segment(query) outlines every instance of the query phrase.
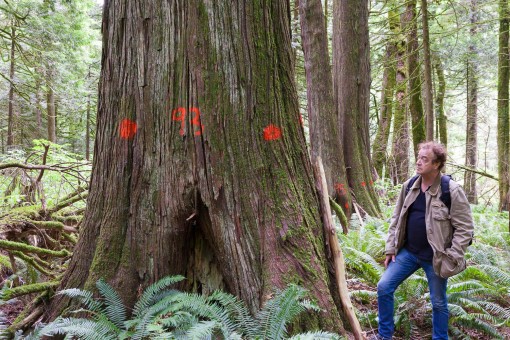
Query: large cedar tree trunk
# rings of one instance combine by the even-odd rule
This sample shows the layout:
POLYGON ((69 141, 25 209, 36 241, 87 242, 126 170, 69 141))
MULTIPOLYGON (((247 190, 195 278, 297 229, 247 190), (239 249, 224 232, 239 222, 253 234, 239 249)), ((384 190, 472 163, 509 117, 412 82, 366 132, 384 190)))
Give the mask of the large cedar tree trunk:
POLYGON ((507 210, 510 203, 508 199, 510 193, 509 189, 510 175, 510 171, 509 167, 510 161, 510 149, 509 90, 510 73, 509 28, 509 15, 508 0, 499 0, 499 19, 500 23, 499 32, 499 48, 498 71, 498 102, 497 106, 498 114, 498 164, 499 186, 499 207, 503 210, 507 210))
MULTIPOLYGON (((476 0, 471 0, 470 7, 470 34, 471 42, 469 46, 469 54, 467 60, 467 106, 466 129, 466 152, 465 163, 466 167, 475 169, 477 166, 477 111, 478 84, 477 78, 478 74, 476 63, 477 54, 476 47, 474 42, 476 33, 477 17, 476 0)), ((464 186, 469 203, 477 204, 476 173, 466 170, 464 178, 464 186)))
MULTIPOLYGON (((78 242, 61 287, 91 287, 98 278, 105 278, 118 289, 126 303, 132 304, 138 291, 164 275, 181 273, 188 279, 184 288, 194 288, 203 294, 220 287, 240 297, 254 310, 260 307, 276 287, 283 288, 288 282, 296 282, 308 289, 324 313, 307 315, 305 324, 343 332, 341 320, 331 292, 334 287, 329 274, 315 188, 303 131, 299 121, 298 103, 293 74, 288 1, 247 2, 238 0, 217 2, 177 0, 173 2, 105 0, 103 19, 103 49, 93 169, 88 205, 78 242)), ((48 318, 54 317, 66 303, 54 298, 48 318)))
POLYGON ((334 101, 333 93, 332 74, 328 49, 328 40, 321 0, 301 0, 299 5, 302 43, 304 53, 307 88, 308 115, 310 124, 310 138, 312 163, 318 156, 322 157, 329 195, 336 198, 344 210, 345 214, 349 217, 350 211, 350 194, 347 180, 343 153, 338 151, 343 149, 338 120, 338 116, 334 101))
POLYGON ((343 149, 349 187, 353 190, 356 202, 370 215, 375 216, 379 215, 380 210, 373 184, 373 169, 370 157, 370 143, 368 135, 369 94, 370 80, 368 25, 368 0, 335 0, 333 8, 333 53, 335 101, 338 109, 341 128, 340 132, 343 139, 343 149))

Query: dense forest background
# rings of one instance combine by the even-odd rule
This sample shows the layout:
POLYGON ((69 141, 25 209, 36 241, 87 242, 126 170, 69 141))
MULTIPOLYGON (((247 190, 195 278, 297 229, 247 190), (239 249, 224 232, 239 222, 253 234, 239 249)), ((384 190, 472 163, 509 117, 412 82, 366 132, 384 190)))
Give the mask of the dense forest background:
MULTIPOLYGON (((61 297, 52 298, 56 289, 70 288, 98 289, 113 310, 123 303, 132 306, 146 287, 168 274, 184 274, 189 280, 175 277, 157 289, 181 282, 179 289, 199 294, 192 305, 189 296, 179 296, 179 307, 191 316, 182 323, 164 321, 170 310, 162 308, 154 319, 142 321, 145 312, 136 309, 132 316, 94 307, 91 296, 81 301, 98 316, 96 325, 109 318, 115 327, 102 330, 136 338, 134 329, 168 338, 170 329, 188 334, 256 337, 247 330, 236 329, 213 308, 232 306, 226 296, 205 298, 218 289, 230 292, 246 303, 246 315, 264 309, 265 301, 276 295, 275 305, 282 306, 288 298, 299 306, 306 293, 295 286, 283 291, 287 283, 298 283, 309 291, 317 307, 307 309, 309 317, 294 318, 304 307, 282 317, 292 331, 325 329, 348 337, 363 338, 377 329, 376 284, 383 270, 384 240, 391 211, 402 182, 413 175, 418 142, 435 139, 446 145, 449 153, 446 172, 463 185, 474 211, 476 236, 468 254, 469 269, 449 280, 450 330, 452 338, 507 338, 510 334, 510 285, 509 96, 509 5, 507 0, 369 0, 295 0, 253 4, 264 9, 264 15, 249 13, 248 24, 222 6, 173 4, 169 12, 186 13, 187 19, 166 18, 176 38, 168 44, 189 44, 168 53, 171 66, 149 53, 151 41, 139 45, 129 43, 150 36, 143 23, 153 12, 152 5, 97 1, 5 0, 0 5, 0 258, 2 281, 1 324, 16 338, 55 319, 63 309, 61 297), (328 252, 317 251, 325 236, 315 226, 326 222, 330 206, 317 202, 319 196, 329 198, 346 272, 346 285, 357 316, 350 316, 341 290, 335 292, 328 252), (242 121, 240 111, 250 109, 248 104, 272 106, 271 122, 252 118, 242 121), (152 258, 140 256, 163 236, 171 243, 187 243, 172 253, 159 249, 152 258), (239 45, 235 30, 226 30, 224 39, 216 32, 239 23, 249 26, 246 45, 239 45), (230 224, 247 238, 231 254, 225 244, 234 241, 224 231, 230 224), (167 212, 156 215, 155 196, 185 197, 184 203, 175 199, 167 212), (168 222, 201 232, 158 234, 175 210, 182 210, 168 222), (169 89, 138 102, 136 89, 153 86, 169 89), (286 272, 280 280, 270 259, 303 274, 299 279, 286 272), (240 124, 246 124, 246 135, 260 126, 262 144, 243 139, 240 124), (152 187, 171 178, 181 188, 161 194, 152 187), (139 136, 160 136, 161 148, 176 157, 175 161, 165 159, 163 151, 139 136), (263 224, 274 243, 251 243, 263 224), (120 29, 112 24, 132 14, 144 18, 120 29), (170 167, 170 174, 159 174, 146 149, 159 154, 159 168, 170 167), (246 207, 260 201, 274 208, 258 215, 246 207), (140 63, 157 65, 174 80, 160 79, 158 70, 140 68, 140 63), (260 258, 251 256, 260 247, 284 249, 260 258), (130 217, 120 217, 114 205, 130 205, 130 217), (136 273, 126 264, 125 256, 136 252, 136 273), (115 245, 115 240, 142 231, 144 236, 115 245), (278 187, 282 181, 294 189, 266 193, 267 188, 278 187), (285 143, 270 151, 264 145, 281 139, 283 130, 285 143), (251 173, 241 166, 253 163, 257 153, 263 156, 251 173), (226 107, 222 87, 239 107, 226 107), (215 200, 230 188, 232 197, 217 205, 215 200), (324 309, 336 305, 340 311, 324 319, 324 309), (152 99, 152 112, 133 118, 152 99), (242 158, 251 142, 259 152, 242 158), (164 133, 170 124, 180 127, 167 138, 164 133), (286 234, 294 223, 308 227, 286 234), (248 81, 259 100, 251 103, 248 81), (205 113, 224 110, 221 120, 205 113), (284 170, 272 171, 271 165, 286 163, 284 170), (267 81, 270 96, 259 96, 267 81), (320 263, 325 269, 308 268, 307 263, 320 263), (296 104, 300 119, 289 118, 296 104), (207 30, 197 23, 211 17, 207 30), (223 165, 223 150, 233 158, 223 165), (232 267, 235 274, 226 274, 220 267, 232 267), (316 180, 323 163, 324 181, 316 180), (153 122, 153 131, 139 122, 153 122), (100 200, 98 189, 109 193, 100 200), (207 41, 208 33, 220 42, 207 41), (225 133, 223 142, 213 138, 225 133), (215 44, 224 54, 213 52, 215 44), (110 70, 122 70, 122 77, 110 70), (170 123, 158 123, 165 116, 170 123)), ((397 336, 406 339, 428 338, 431 332, 430 307, 423 272, 416 273, 397 293, 397 336)), ((67 325, 60 319, 42 334, 84 325, 75 320, 67 325)), ((155 45, 163 44, 155 29, 155 45)), ((155 306, 158 300, 148 300, 145 307, 155 306)), ((232 318, 234 326, 248 319, 232 318)), ((335 337, 326 331, 319 336, 335 337)))

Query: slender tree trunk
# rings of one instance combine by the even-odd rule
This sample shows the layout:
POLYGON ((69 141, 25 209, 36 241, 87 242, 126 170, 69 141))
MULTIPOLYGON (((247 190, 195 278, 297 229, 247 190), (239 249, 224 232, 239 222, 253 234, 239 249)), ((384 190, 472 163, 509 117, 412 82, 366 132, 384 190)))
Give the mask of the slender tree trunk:
POLYGON ((416 0, 408 0, 405 12, 401 20, 402 21, 403 29, 406 33, 407 39, 407 72, 409 84, 408 86, 409 108, 412 126, 412 137, 415 156, 417 156, 418 150, 418 144, 426 139, 424 118, 422 101, 421 80, 421 73, 419 61, 419 48, 417 32, 416 0))
MULTIPOLYGON (((468 168, 477 168, 477 119, 478 75, 476 63, 477 55, 476 47, 474 42, 477 30, 477 5, 476 0, 471 0, 470 5, 470 25, 471 23, 470 34, 471 42, 469 48, 469 54, 467 60, 467 100, 466 145, 466 156, 465 163, 468 168)), ((464 178, 464 188, 468 199, 470 203, 477 204, 476 173, 466 170, 464 178)))
POLYGON ((510 135, 509 100, 510 63, 509 38, 509 15, 508 0, 499 0, 499 19, 500 23, 499 32, 499 47, 498 70, 498 102, 497 106, 498 114, 498 163, 499 185, 499 208, 502 210, 508 209, 509 202, 508 198, 510 194, 509 188, 510 176, 510 135))
POLYGON ((47 103, 47 120, 48 140, 56 144, 56 120, 55 99, 54 92, 52 87, 53 73, 50 65, 47 71, 47 91, 46 95, 47 103))
MULTIPOLYGON (((294 82, 288 2, 274 1, 265 3, 240 1, 195 3, 184 0, 170 2, 105 0, 103 16, 103 55, 99 94, 96 139, 88 206, 80 231, 80 237, 61 287, 91 287, 101 276, 118 289, 126 303, 132 305, 137 292, 155 280, 169 274, 184 274, 188 279, 181 288, 196 288, 200 293, 222 288, 241 297, 253 311, 261 306, 276 287, 283 288, 288 282, 297 282, 308 290, 323 312, 306 315, 300 324, 344 332, 332 291, 336 287, 329 272, 319 212, 319 205, 303 130, 299 122, 298 100, 294 82)), ((66 303, 59 295, 52 301, 47 318, 54 317, 66 303)))
POLYGON ((350 213, 350 194, 348 188, 343 152, 337 152, 343 148, 339 130, 338 116, 335 106, 333 94, 332 73, 330 63, 328 47, 328 36, 325 28, 324 17, 321 0, 300 0, 300 16, 302 43, 305 61, 305 68, 307 89, 308 114, 310 126, 310 137, 312 164, 318 155, 322 158, 326 177, 328 194, 339 202, 348 217, 350 213))
MULTIPOLYGON (((398 46, 396 58, 397 71, 396 78, 395 103, 393 129, 392 152, 392 156, 390 160, 390 174, 394 185, 402 183, 408 179, 409 171, 409 152, 410 142, 408 116, 406 108, 407 88, 407 76, 406 59, 407 43, 403 38, 397 45, 398 46)), ((403 31, 405 25, 405 13, 401 17, 401 26, 403 31)))
POLYGON ((91 132, 90 123, 91 117, 90 113, 91 109, 91 94, 89 93, 87 98, 86 119, 86 133, 85 131, 86 142, 85 140, 86 148, 85 152, 86 160, 89 161, 90 159, 90 136, 91 132))
POLYGON ((386 44, 386 53, 382 87, 379 124, 373 146, 372 153, 374 167, 380 177, 383 175, 383 168, 387 163, 387 151, 393 112, 394 97, 396 82, 396 62, 398 37, 400 33, 400 21, 398 11, 394 8, 390 8, 388 12, 388 19, 391 35, 386 44))
POLYGON ((11 28, 11 39, 10 62, 9 77, 10 85, 9 83, 8 104, 8 118, 7 141, 7 146, 14 145, 15 140, 14 139, 15 114, 14 111, 14 87, 15 65, 15 48, 16 30, 13 22, 11 28))
POLYGON ((42 118, 41 91, 41 80, 39 76, 37 76, 36 81, 36 96, 35 109, 36 113, 37 131, 37 138, 42 138, 43 136, 41 135, 42 129, 42 118))
POLYGON ((432 57, 433 65, 436 72, 437 80, 437 88, 435 100, 436 117, 438 125, 438 133, 440 142, 446 147, 448 143, 447 128, 447 118, 444 109, 444 101, 446 90, 446 84, 444 72, 442 64, 439 56, 434 54, 432 57))
POLYGON ((349 185, 353 192, 356 200, 369 215, 378 216, 380 211, 376 194, 373 185, 373 179, 368 132, 369 99, 370 75, 368 27, 368 0, 335 0, 333 8, 333 52, 335 101, 339 111, 340 123, 342 124, 341 133, 343 140, 343 147, 349 185))
POLYGON ((431 58, 429 38, 428 12, 427 5, 427 0, 421 0, 422 14, 423 37, 424 67, 424 87, 425 85, 424 94, 424 102, 426 121, 426 138, 429 142, 434 139, 434 121, 433 102, 432 79, 432 75, 431 58))

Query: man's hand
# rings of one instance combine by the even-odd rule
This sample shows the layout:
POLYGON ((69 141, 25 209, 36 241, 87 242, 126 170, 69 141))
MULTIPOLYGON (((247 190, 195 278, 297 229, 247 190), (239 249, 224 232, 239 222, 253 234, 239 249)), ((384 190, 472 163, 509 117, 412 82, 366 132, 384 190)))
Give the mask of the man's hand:
POLYGON ((395 262, 395 255, 393 254, 388 254, 387 253, 386 258, 384 264, 386 269, 387 268, 390 262, 391 260, 391 262, 395 262))

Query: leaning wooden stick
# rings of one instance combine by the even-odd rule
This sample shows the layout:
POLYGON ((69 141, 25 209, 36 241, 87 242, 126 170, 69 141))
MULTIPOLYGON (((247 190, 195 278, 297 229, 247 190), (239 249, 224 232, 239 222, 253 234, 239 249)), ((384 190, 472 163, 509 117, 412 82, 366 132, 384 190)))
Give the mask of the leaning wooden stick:
POLYGON ((326 180, 321 158, 317 157, 314 164, 314 171, 316 179, 316 183, 320 198, 320 203, 322 214, 322 218, 326 236, 329 240, 329 244, 333 258, 333 262, 335 270, 335 276, 343 309, 352 328, 355 338, 361 340, 365 339, 360 325, 355 313, 348 292, 345 271, 345 265, 342 251, 341 251, 335 229, 333 223, 330 206, 326 180))

